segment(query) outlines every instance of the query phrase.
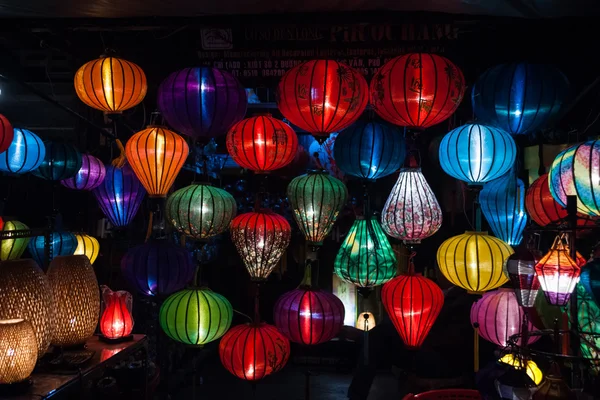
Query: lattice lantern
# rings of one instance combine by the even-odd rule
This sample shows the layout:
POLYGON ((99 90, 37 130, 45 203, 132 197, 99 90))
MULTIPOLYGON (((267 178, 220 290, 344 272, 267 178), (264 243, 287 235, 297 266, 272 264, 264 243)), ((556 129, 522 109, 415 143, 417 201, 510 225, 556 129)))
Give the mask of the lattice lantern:
POLYGON ((47 180, 58 181, 74 177, 80 169, 82 165, 82 155, 76 147, 67 143, 46 141, 44 142, 45 148, 45 156, 39 167, 32 172, 33 175, 47 180))
POLYGON ((535 271, 535 267, 540 257, 537 257, 522 243, 513 254, 509 256, 505 264, 505 273, 509 278, 515 293, 518 304, 523 307, 528 308, 535 307, 535 302, 538 295, 540 285, 535 271))
MULTIPOLYGON (((0 240, 0 260, 4 261, 7 260, 15 260, 20 258, 30 242, 30 237, 14 237, 13 234, 9 234, 9 238, 0 240)), ((29 230, 28 226, 18 221, 5 221, 1 230, 6 233, 7 232, 23 230, 29 230)))
POLYGON ((36 364, 38 353, 36 345, 36 339, 35 332, 31 325, 28 321, 21 319, 6 319, 0 321, 0 385, 6 385, 13 384, 25 381, 33 371, 36 364))
POLYGON ((32 171, 38 168, 44 159, 46 151, 45 146, 41 139, 35 134, 29 130, 18 128, 14 128, 14 137, 7 150, 0 154, 0 171, 16 174, 24 174, 32 171))
POLYGON ((557 236, 552 246, 547 254, 543 256, 535 266, 536 274, 540 283, 540 286, 544 293, 549 304, 559 306, 563 306, 567 304, 573 292, 581 274, 581 267, 570 257, 568 248, 563 242, 562 236, 557 236))
POLYGON ((88 191, 94 189, 102 183, 106 174, 106 170, 104 164, 97 158, 88 154, 82 154, 82 160, 81 167, 74 176, 60 181, 62 185, 71 189, 78 190, 84 190, 88 191))

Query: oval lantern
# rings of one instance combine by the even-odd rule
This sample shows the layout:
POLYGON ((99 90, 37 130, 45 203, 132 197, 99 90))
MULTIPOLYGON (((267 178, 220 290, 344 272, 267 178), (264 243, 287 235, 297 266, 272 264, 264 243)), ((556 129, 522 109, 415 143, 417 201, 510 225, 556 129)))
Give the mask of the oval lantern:
POLYGON ((23 174, 34 170, 38 168, 44 159, 46 150, 43 142, 38 136, 29 130, 18 128, 14 128, 14 136, 12 141, 7 150, 0 154, 0 171, 18 174, 23 174))
POLYGON ((570 257, 568 248, 563 242, 561 237, 557 236, 553 244, 548 253, 541 258, 535 267, 536 273, 542 289, 549 304, 559 306, 563 306, 567 304, 581 274, 581 269, 574 260, 570 257))
POLYGON ((403 133, 400 129, 385 123, 357 121, 338 135, 335 141, 334 150, 334 158, 337 165, 345 174, 367 180, 375 180, 391 174, 398 170, 403 164, 405 156, 405 142, 403 133))
POLYGON ((514 140, 508 133, 496 128, 479 124, 465 124, 444 135, 439 147, 439 158, 441 167, 448 175, 472 185, 480 185, 500 177, 508 172, 514 165, 517 152, 517 148, 514 140))
POLYGON ((14 137, 14 131, 12 126, 8 119, 4 115, 0 114, 0 154, 8 149, 12 142, 14 137))
POLYGON ((69 144, 57 142, 45 141, 45 156, 42 162, 36 170, 32 171, 32 174, 43 179, 55 181, 67 179, 75 176, 82 166, 82 156, 75 146, 69 144))
POLYGON ((231 373, 238 378, 250 381, 256 381, 281 370, 288 361, 290 353, 290 341, 278 331, 276 327, 263 323, 254 323, 235 326, 224 335, 219 344, 219 354, 222 365, 231 373))
POLYGON ((76 234, 75 236, 77 240, 77 246, 75 250, 74 255, 83 255, 87 256, 92 266, 99 254, 100 247, 99 243, 97 239, 89 235, 85 234, 76 234))
POLYGON ((139 66, 132 62, 117 57, 103 56, 101 58, 87 62, 77 70, 74 79, 74 85, 76 93, 80 100, 90 107, 111 114, 118 114, 135 106, 142 102, 147 92, 147 83, 145 74, 139 66))
POLYGON ((247 97, 245 89, 240 83, 230 72, 208 67, 185 68, 169 75, 158 87, 157 102, 158 108, 170 126, 180 133, 196 138, 212 138, 226 133, 231 126, 244 118, 247 106, 247 97))
POLYGON ((104 164, 97 158, 89 154, 82 154, 82 160, 81 167, 73 177, 66 179, 60 181, 62 185, 71 189, 88 191, 94 189, 102 183, 106 174, 106 170, 104 164))
MULTIPOLYGON (((35 332, 30 323, 23 319, 15 318, 0 320, 0 385, 17 385, 10 388, 30 385, 29 378, 35 367, 38 355, 35 332)), ((10 395, 5 397, 14 397, 10 395)))
POLYGON ((501 240, 489 235, 485 232, 478 232, 468 231, 463 234, 452 237, 442 243, 437 252, 437 263, 442 274, 453 284, 463 288, 471 293, 479 294, 501 286, 509 280, 503 272, 503 265, 505 261, 514 251, 510 246, 501 240))
MULTIPOLYGON (((0 260, 4 261, 7 260, 15 260, 21 258, 22 255, 30 241, 30 237, 11 237, 15 234, 9 234, 9 238, 0 240, 0 260)), ((2 229, 3 232, 7 232, 25 230, 29 230, 28 226, 18 221, 6 221, 2 229)))
POLYGON ((165 300, 160 309, 159 320, 161 327, 167 336, 176 341, 189 345, 200 346, 218 339, 226 333, 231 324, 233 313, 232 305, 225 297, 206 288, 190 288, 174 293, 165 300))
POLYGON ((495 66, 484 72, 477 80, 472 90, 472 104, 474 112, 482 123, 493 125, 511 134, 528 134, 545 127, 554 121, 560 114, 561 108, 569 92, 569 82, 559 69, 550 65, 523 63, 509 63, 495 66))
POLYGON ((536 299, 538 295, 540 285, 535 272, 535 266, 539 259, 523 243, 516 249, 518 250, 507 258, 505 265, 505 273, 509 278, 515 293, 518 304, 525 308, 531 308, 535 307, 536 299))
POLYGON ((455 112, 463 98, 465 89, 465 81, 461 70, 447 58, 435 54, 421 53, 410 53, 393 58, 381 67, 370 82, 370 102, 374 110, 380 117, 393 124, 418 130, 422 130, 446 120, 455 112))
POLYGON ((332 60, 311 60, 297 65, 286 72, 279 82, 277 93, 277 104, 280 111, 286 119, 296 126, 310 133, 321 143, 333 132, 337 132, 349 126, 359 118, 368 103, 368 86, 364 77, 356 70, 342 63, 332 60))
POLYGON ((56 256, 69 256, 73 255, 78 245, 77 238, 72 233, 63 231, 61 232, 51 232, 49 235, 49 246, 50 252, 47 260, 45 244, 46 240, 45 236, 36 236, 29 242, 28 247, 29 252, 34 260, 41 266, 47 266, 56 256))
POLYGON ((582 268, 582 272, 580 278, 580 282, 581 284, 597 304, 600 306, 600 258, 593 258, 582 268))

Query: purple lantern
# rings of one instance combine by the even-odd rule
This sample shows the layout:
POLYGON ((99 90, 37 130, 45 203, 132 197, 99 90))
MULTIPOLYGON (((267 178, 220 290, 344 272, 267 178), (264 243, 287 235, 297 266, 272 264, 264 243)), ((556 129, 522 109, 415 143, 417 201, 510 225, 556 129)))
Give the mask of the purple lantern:
POLYGON ((82 163, 81 167, 75 176, 60 181, 62 185, 68 188, 78 190, 92 190, 101 184, 105 178, 106 170, 102 162, 97 158, 88 154, 82 154, 82 163))
POLYGON ((111 165, 107 165, 105 178, 99 186, 93 190, 99 205, 103 212, 110 221, 113 226, 120 227, 125 226, 129 224, 136 214, 146 193, 146 191, 130 166, 126 163, 122 168, 118 168, 111 165))
POLYGON ((228 72, 208 67, 197 67, 195 68, 188 68, 172 73, 159 85, 157 100, 159 110, 171 127, 180 132, 195 138, 210 138, 225 134, 232 125, 242 120, 246 112, 247 98, 245 89, 235 77, 228 72))

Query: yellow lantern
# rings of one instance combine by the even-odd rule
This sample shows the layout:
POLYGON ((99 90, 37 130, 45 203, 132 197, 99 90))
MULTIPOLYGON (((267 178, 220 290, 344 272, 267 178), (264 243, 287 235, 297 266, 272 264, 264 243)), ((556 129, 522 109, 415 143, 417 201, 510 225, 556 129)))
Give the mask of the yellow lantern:
POLYGON ((27 379, 33 370, 37 361, 38 352, 36 338, 34 330, 32 326, 29 322, 22 319, 11 319, 7 320, 0 320, 0 384, 11 384, 21 382, 27 379))
POLYGON ((511 366, 518 370, 522 369, 525 365, 526 372, 529 377, 536 385, 536 386, 540 384, 543 379, 543 374, 537 365, 533 360, 529 360, 521 359, 513 354, 510 353, 505 355, 497 361, 511 366))
POLYGON ((73 255, 83 255, 87 256, 91 264, 93 264, 99 254, 99 250, 100 248, 98 240, 95 238, 86 234, 76 234, 77 242, 77 247, 73 255))
POLYGON ((469 293, 478 294, 498 288, 509 280, 503 272, 504 261, 514 252, 512 248, 500 239, 490 236, 485 232, 468 231, 463 234, 452 237, 443 242, 437 252, 437 260, 440 271, 452 284, 466 289, 469 293))
POLYGON ((374 315, 370 312, 363 312, 359 314, 359 315, 356 322, 356 328, 360 330, 366 331, 370 331, 372 329, 376 326, 376 323, 374 315))

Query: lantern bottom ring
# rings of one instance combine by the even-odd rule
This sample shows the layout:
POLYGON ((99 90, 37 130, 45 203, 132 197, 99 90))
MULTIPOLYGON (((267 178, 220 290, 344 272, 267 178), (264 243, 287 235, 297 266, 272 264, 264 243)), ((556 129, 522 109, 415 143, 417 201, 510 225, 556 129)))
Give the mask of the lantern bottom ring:
POLYGON ((467 294, 476 295, 482 295, 486 292, 479 291, 475 291, 467 290, 467 294))
POLYGON ((403 243, 409 245, 415 244, 419 244, 421 243, 421 239, 405 239, 404 238, 403 243))
POLYGON ((13 396, 20 395, 28 391, 33 382, 34 381, 29 377, 21 381, 8 384, 0 384, 0 397, 4 398, 13 396))
POLYGON ((105 343, 112 344, 122 343, 125 342, 132 341, 134 338, 133 334, 117 338, 109 338, 103 335, 99 335, 99 340, 105 343))

